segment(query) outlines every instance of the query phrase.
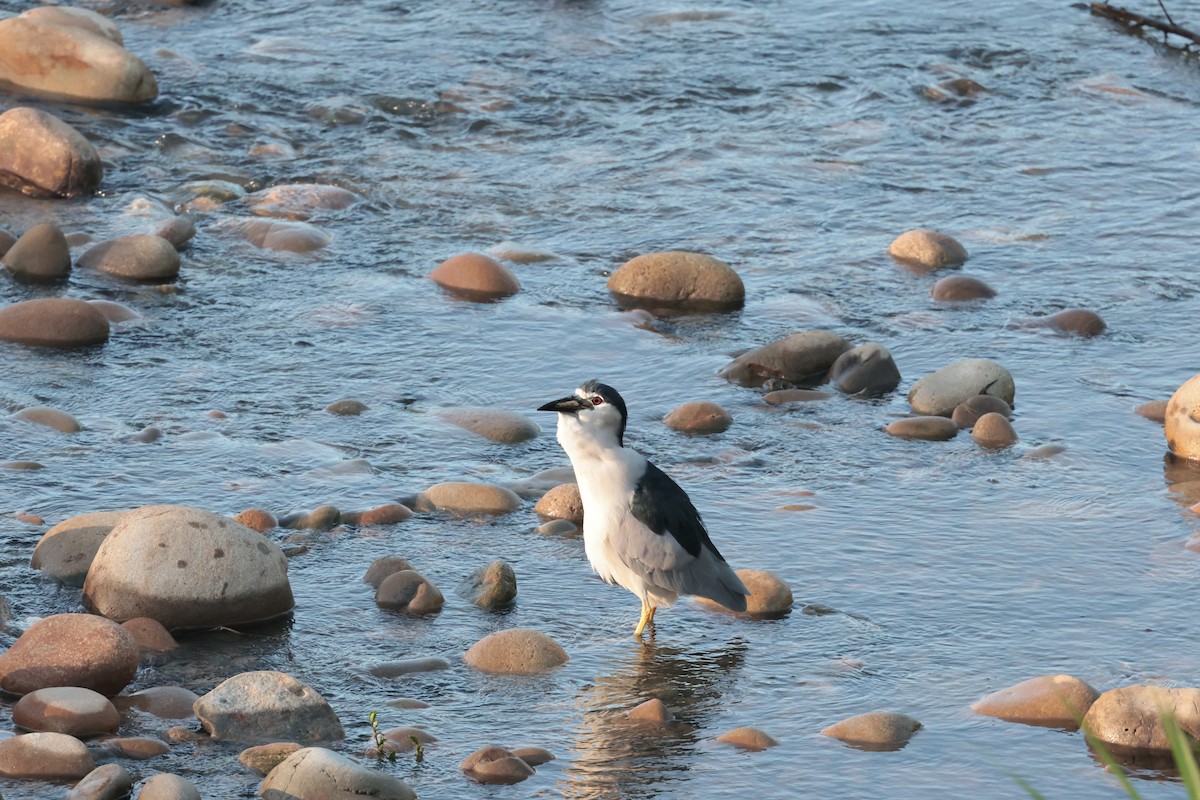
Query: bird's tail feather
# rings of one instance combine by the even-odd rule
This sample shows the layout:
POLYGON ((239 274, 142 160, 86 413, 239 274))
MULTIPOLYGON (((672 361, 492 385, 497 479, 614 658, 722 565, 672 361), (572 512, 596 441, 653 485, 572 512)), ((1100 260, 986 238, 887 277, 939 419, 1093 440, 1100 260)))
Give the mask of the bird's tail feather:
POLYGON ((718 566, 716 573, 719 580, 716 584, 710 587, 710 591, 703 592, 701 595, 733 611, 744 612, 747 608, 747 598, 751 593, 733 570, 724 562, 717 562, 718 566))

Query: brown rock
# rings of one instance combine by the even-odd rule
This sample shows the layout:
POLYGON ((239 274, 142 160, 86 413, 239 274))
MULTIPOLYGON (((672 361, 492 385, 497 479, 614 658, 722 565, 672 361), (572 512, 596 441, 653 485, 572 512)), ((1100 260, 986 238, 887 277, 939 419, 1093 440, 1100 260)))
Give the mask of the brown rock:
POLYGON ((325 411, 332 414, 342 416, 357 416, 370 409, 367 405, 359 401, 350 399, 343 399, 332 403, 325 407, 325 411))
POLYGON ((186 213, 168 218, 157 225, 151 233, 165 240, 178 250, 186 246, 196 234, 196 229, 192 217, 186 213))
POLYGON ((85 252, 78 260, 79 267, 94 269, 117 277, 146 282, 167 281, 177 278, 180 268, 180 260, 177 250, 165 239, 152 235, 133 235, 105 241, 95 245, 85 252))
MULTIPOLYGON (((34 283, 51 283, 67 279, 71 269, 71 258, 69 246, 64 235, 57 225, 50 223, 42 223, 31 228, 23 234, 3 256, 0 260, 13 276, 19 280, 34 283)), ((12 112, 0 116, 0 184, 5 183, 3 159, 3 122, 12 112)))
POLYGON ((971 358, 959 360, 919 379, 910 388, 908 396, 911 407, 919 414, 949 417, 957 406, 980 394, 992 395, 1002 399, 1011 406, 1015 397, 1015 382, 1010 372, 1000 364, 986 359, 971 358))
POLYGON ((175 649, 178 645, 177 641, 163 625, 153 618, 141 617, 128 620, 121 624, 134 638, 140 648, 157 652, 167 652, 175 649))
POLYGON ((45 524, 44 520, 36 515, 23 511, 17 511, 12 514, 13 518, 30 525, 40 526, 45 524))
POLYGON ((759 729, 751 727, 738 727, 715 738, 721 742, 734 745, 744 750, 753 751, 761 751, 777 745, 778 743, 774 738, 759 729))
POLYGON ((0 340, 35 346, 70 348, 100 344, 107 340, 109 333, 109 325, 103 314, 85 301, 65 298, 42 298, 19 302, 0 308, 0 340))
POLYGON ((996 291, 987 284, 980 280, 966 275, 950 275, 939 280, 931 287, 931 296, 936 300, 946 302, 963 302, 981 299, 988 299, 996 296, 996 291))
POLYGON ((537 532, 543 535, 551 536, 570 537, 578 537, 581 533, 581 525, 577 525, 572 521, 561 519, 555 519, 538 526, 537 532))
POLYGON ((273 768, 301 748, 300 744, 289 742, 278 742, 247 748, 239 754, 238 761, 248 768, 264 775, 268 774, 273 768))
POLYGON ((135 709, 162 719, 185 719, 193 717, 193 706, 199 695, 182 686, 155 686, 134 693, 113 698, 114 704, 121 710, 135 709))
POLYGON ((51 687, 37 690, 23 696, 13 707, 13 724, 31 731, 47 731, 66 734, 80 738, 115 732, 118 728, 120 720, 116 708, 108 698, 92 690, 78 687, 51 687))
POLYGON ((1018 441, 1018 437, 1012 425, 1006 416, 1000 413, 993 412, 984 415, 976 422, 972 430, 972 436, 978 444, 990 448, 1001 448, 1010 447, 1018 441))
POLYGON ((799 402, 808 402, 826 400, 834 396, 832 393, 815 390, 801 389, 783 389, 769 392, 763 396, 764 402, 770 405, 776 406, 799 402))
POLYGON ((538 502, 535 507, 535 511, 544 518, 569 520, 577 527, 582 528, 584 511, 578 484, 573 482, 561 484, 549 490, 538 502))
POLYGON ((499 515, 511 512, 519 508, 521 502, 520 497, 510 490, 496 485, 465 482, 447 482, 434 485, 418 496, 417 505, 419 510, 441 510, 467 516, 480 515, 499 515))
POLYGON ((1181 385, 1171 397, 1166 410, 1164 430, 1169 450, 1177 456, 1187 459, 1200 459, 1200 375, 1196 375, 1181 385))
POLYGON ((1147 419, 1161 424, 1165 423, 1167 408, 1170 400, 1155 400, 1139 405, 1134 409, 1136 413, 1147 419))
POLYGON ((468 581, 468 594, 473 604, 484 609, 496 609, 505 607, 511 604, 517 595, 517 580, 513 568, 506 562, 497 560, 477 570, 468 581))
POLYGON ((88 570, 96 553, 104 539, 125 513, 124 511, 103 511, 74 516, 54 526, 43 535, 35 547, 31 559, 31 566, 60 581, 72 586, 82 586, 88 570))
POLYGON ((556 759, 550 751, 537 747, 523 747, 510 750, 512 755, 519 758, 528 765, 535 768, 540 765, 556 759))
POLYGON ((104 740, 101 744, 104 749, 114 756, 137 760, 146 760, 171 752, 168 744, 159 739, 151 737, 117 737, 104 740))
POLYGON ((470 431, 493 441, 508 444, 520 443, 537 437, 542 432, 538 425, 521 414, 501 409, 467 407, 443 410, 438 416, 452 424, 470 431))
POLYGON ((402 504, 392 502, 362 512, 359 516, 358 524, 363 527, 395 524, 409 519, 413 514, 412 510, 402 504))
POLYGON ((747 387, 758 387, 774 378, 794 384, 811 385, 823 383, 829 370, 840 355, 851 349, 850 343, 840 336, 824 330, 811 330, 806 332, 798 333, 746 352, 736 358, 719 371, 719 376, 747 387))
POLYGON ((717 404, 705 401, 691 401, 678 406, 664 418, 665 425, 675 430, 695 434, 719 433, 727 430, 733 421, 730 413, 717 404))
POLYGON ((1080 720, 1099 696, 1099 692, 1077 677, 1062 674, 1039 676, 989 694, 975 703, 971 709, 976 713, 1014 722, 1074 730, 1078 729, 1080 720))
POLYGON ((1103 319, 1095 312, 1085 309, 1067 309, 1033 321, 1037 325, 1051 328, 1057 332, 1076 335, 1089 338, 1103 334, 1107 326, 1103 319))
POLYGON ((627 712, 627 716, 631 719, 646 722, 661 724, 669 723, 675 721, 675 716, 660 699, 652 698, 645 701, 627 712))
POLYGON ((18 239, 11 232, 5 229, 0 229, 0 259, 4 256, 16 241, 18 239))
MULTIPOLYGON (((788 584, 768 571, 753 569, 740 569, 735 572, 751 594, 747 599, 747 608, 744 613, 765 617, 774 617, 786 613, 794 603, 793 595, 788 584)), ((716 610, 729 610, 707 598, 696 597, 697 601, 709 608, 716 610)))
POLYGON ((45 687, 70 686, 88 688, 107 696, 115 695, 134 678, 138 663, 138 646, 132 636, 118 624, 104 618, 87 614, 60 614, 46 617, 32 624, 0 658, 0 688, 11 694, 25 694, 45 687))
POLYGON ((259 248, 290 252, 310 252, 324 248, 332 242, 331 236, 319 227, 304 222, 267 219, 257 219, 241 222, 236 229, 251 244, 259 248))
POLYGON ((14 737, 0 741, 0 777, 52 780, 77 779, 83 778, 95 768, 95 763, 86 746, 79 739, 65 734, 52 732, 38 732, 14 737))
POLYGON ((935 416, 917 416, 897 420, 887 425, 883 430, 888 434, 899 438, 941 441, 952 439, 957 435, 959 428, 952 420, 945 417, 935 416))
POLYGON ((896 750, 904 747, 915 732, 923 726, 915 719, 903 714, 888 712, 871 712, 851 717, 828 727, 822 731, 822 734, 861 748, 871 750, 896 750))
POLYGON ((284 527, 295 530, 310 530, 325 531, 333 529, 341 522, 341 511, 335 506, 327 504, 318 507, 309 512, 284 521, 284 527))
POLYGON ((416 614, 428 614, 440 610, 444 604, 444 597, 438 589, 418 572, 411 570, 405 570, 388 575, 378 586, 374 600, 380 607, 416 614))
POLYGON ((265 533, 277 527, 277 521, 275 517, 267 511, 260 509, 246 509, 233 518, 237 522, 247 527, 260 533, 265 533))
POLYGON ((1101 742, 1120 753, 1145 751, 1154 752, 1169 752, 1170 744, 1161 723, 1161 714, 1170 713, 1175 717, 1183 731, 1193 739, 1200 738, 1200 688, 1168 688, 1146 685, 1134 685, 1110 690, 1101 694, 1092 704, 1084 717, 1084 724, 1101 742))
POLYGON ((358 195, 336 186, 320 184, 285 184, 268 188, 251 194, 246 197, 246 202, 255 214, 265 216, 287 218, 295 220, 307 220, 315 213, 322 210, 339 210, 347 208, 359 200, 358 195))
POLYGON ((178 775, 170 773, 157 773, 144 782, 135 800, 202 800, 198 790, 192 782, 178 775))
POLYGON ((622 307, 675 311, 723 311, 741 308, 744 304, 745 290, 741 279, 733 269, 723 262, 708 255, 679 251, 669 251, 641 255, 627 262, 613 273, 606 284, 622 307))
POLYGON ((968 258, 968 253, 962 245, 951 237, 936 231, 925 229, 917 229, 906 232, 892 242, 888 249, 889 254, 898 261, 925 270, 960 265, 968 258))
POLYGON ((847 394, 873 397, 891 392, 897 387, 902 377, 890 352, 879 343, 869 342, 841 354, 830 368, 829 376, 834 385, 841 391, 847 394))
POLYGON ((109 763, 98 767, 91 771, 71 790, 67 800, 123 800, 131 794, 133 779, 123 766, 109 763))
POLYGON ((386 556, 375 559, 364 575, 363 581, 377 588, 390 575, 397 572, 415 569, 408 559, 397 556, 386 556))
POLYGON ((429 277, 441 287, 464 299, 482 301, 492 300, 512 295, 520 291, 520 285, 514 274, 497 261, 485 255, 474 253, 469 253, 452 257, 433 270, 429 277))
POLYGON ((974 396, 955 407, 951 415, 952 421, 961 429, 971 429, 981 417, 989 413, 998 413, 1007 418, 1011 418, 1012 409, 1002 398, 984 394, 974 396))
MULTIPOLYGON (((99 184, 104 174, 99 156, 90 142, 72 126, 47 112, 25 107, 17 107, 0 114, 0 184, 34 197, 72 197, 91 193, 99 184)), ((59 280, 69 271, 69 260, 65 269, 56 261, 57 271, 52 275, 32 276, 36 280, 59 280)), ((0 61, 0 74, 4 71, 0 61)))
POLYGON ((23 409, 13 414, 14 418, 53 429, 63 433, 75 433, 82 430, 82 426, 74 417, 67 413, 53 408, 42 406, 36 406, 23 409))
POLYGON ((503 674, 533 674, 545 671, 568 662, 568 655, 555 641, 545 634, 531 629, 514 628, 492 633, 471 646, 464 655, 464 661, 470 666, 485 672, 503 674))
POLYGON ((497 746, 488 746, 475 751, 460 764, 460 769, 476 782, 484 784, 497 784, 506 785, 521 782, 534 774, 534 770, 528 764, 505 749, 497 746))

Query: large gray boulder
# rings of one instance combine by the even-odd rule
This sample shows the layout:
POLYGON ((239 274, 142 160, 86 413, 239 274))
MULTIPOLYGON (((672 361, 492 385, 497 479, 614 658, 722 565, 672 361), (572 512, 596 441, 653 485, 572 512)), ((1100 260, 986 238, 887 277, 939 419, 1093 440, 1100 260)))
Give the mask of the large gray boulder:
POLYGON ((276 741, 292 741, 302 743, 328 742, 344 738, 344 732, 336 714, 325 699, 308 685, 282 672, 264 670, 241 673, 226 680, 194 703, 192 711, 213 738, 229 741, 253 743, 276 741))
POLYGON ((68 585, 81 587, 97 551, 109 533, 126 512, 122 511, 104 511, 77 515, 57 524, 45 533, 34 548, 31 563, 32 567, 68 585))
POLYGON ((144 507, 128 512, 107 536, 97 552, 84 583, 83 602, 88 609, 120 622, 139 617, 153 618, 170 630, 253 624, 287 614, 295 604, 287 574, 287 560, 279 546, 261 534, 221 515, 190 507, 161 505, 144 507))
POLYGON ((294 752, 270 772, 259 787, 259 795, 267 800, 394 800, 415 800, 416 794, 404 781, 385 773, 362 766, 346 757, 324 748, 308 747, 294 752))

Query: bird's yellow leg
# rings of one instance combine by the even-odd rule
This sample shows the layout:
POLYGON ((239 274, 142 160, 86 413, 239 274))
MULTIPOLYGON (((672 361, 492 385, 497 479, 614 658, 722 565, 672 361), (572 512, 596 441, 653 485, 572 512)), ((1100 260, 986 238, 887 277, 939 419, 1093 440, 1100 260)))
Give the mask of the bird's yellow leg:
POLYGON ((640 638, 647 624, 652 620, 654 613, 654 609, 643 599, 640 619, 638 624, 635 629, 634 638, 640 638))

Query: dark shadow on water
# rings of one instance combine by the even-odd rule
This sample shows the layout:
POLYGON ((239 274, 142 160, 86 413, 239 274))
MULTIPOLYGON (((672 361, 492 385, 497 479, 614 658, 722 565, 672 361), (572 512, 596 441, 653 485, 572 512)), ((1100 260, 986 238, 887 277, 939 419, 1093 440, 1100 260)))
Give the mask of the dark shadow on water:
POLYGON ((722 645, 684 650, 668 645, 659 645, 650 640, 624 664, 581 691, 576 701, 583 714, 572 747, 572 763, 556 790, 566 798, 637 798, 659 796, 670 782, 684 780, 698 742, 711 735, 707 732, 723 705, 722 698, 732 689, 746 657, 747 643, 737 637, 722 645), (629 719, 626 711, 651 698, 659 699, 675 714, 675 721, 664 725, 629 719))
POLYGON ((1179 457, 1168 451, 1164 455, 1163 467, 1164 479, 1168 489, 1181 504, 1190 506, 1200 501, 1200 462, 1179 457))
MULTIPOLYGON (((1180 774, 1176 766, 1173 755, 1169 751, 1121 750, 1110 745, 1109 750, 1114 759, 1125 769, 1129 777, 1144 780, 1159 782, 1180 782, 1180 774)), ((1095 764, 1102 769, 1109 770, 1101 756, 1089 745, 1088 750, 1089 755, 1095 764)))

